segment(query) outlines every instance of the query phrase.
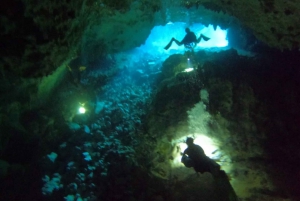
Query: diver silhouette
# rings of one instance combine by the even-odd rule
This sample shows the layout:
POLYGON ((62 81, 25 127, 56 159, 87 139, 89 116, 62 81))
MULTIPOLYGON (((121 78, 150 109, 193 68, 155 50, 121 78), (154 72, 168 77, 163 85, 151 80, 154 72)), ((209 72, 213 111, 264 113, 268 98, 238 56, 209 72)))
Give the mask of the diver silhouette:
POLYGON ((181 161, 186 167, 193 167, 196 172, 204 173, 205 172, 209 172, 214 176, 216 176, 220 170, 220 165, 205 155, 204 151, 200 145, 194 144, 194 139, 190 137, 189 136, 186 140, 187 147, 184 151, 182 156, 181 161))
POLYGON ((194 140, 195 139, 188 137, 185 143, 189 146, 188 147, 184 152, 182 156, 181 162, 187 167, 193 167, 197 174, 198 176, 198 172, 202 173, 206 172, 210 172, 214 179, 216 186, 216 193, 217 193, 223 197, 222 201, 238 201, 238 198, 236 194, 229 181, 229 179, 225 171, 220 169, 220 165, 216 163, 216 162, 205 155, 204 151, 200 145, 194 144, 194 140))
POLYGON ((185 37, 183 38, 181 42, 180 42, 176 39, 173 37, 168 44, 168 45, 163 49, 168 50, 171 46, 174 41, 178 46, 184 45, 187 48, 192 49, 203 39, 204 41, 208 41, 210 38, 201 34, 200 33, 200 38, 199 36, 198 40, 194 32, 193 32, 189 30, 191 29, 187 28, 185 29, 186 33, 185 37))

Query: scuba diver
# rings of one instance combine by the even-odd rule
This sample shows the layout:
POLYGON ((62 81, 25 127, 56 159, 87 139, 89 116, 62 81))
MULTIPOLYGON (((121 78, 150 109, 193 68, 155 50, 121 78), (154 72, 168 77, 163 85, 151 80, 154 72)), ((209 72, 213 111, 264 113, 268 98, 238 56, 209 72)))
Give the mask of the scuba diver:
POLYGON ((194 139, 190 137, 189 136, 186 140, 186 144, 188 145, 188 148, 184 150, 181 161, 187 167, 193 167, 197 174, 198 176, 198 172, 202 173, 206 172, 210 172, 212 175, 214 179, 216 186, 216 192, 224 198, 223 200, 230 201, 238 201, 238 198, 236 194, 229 181, 229 179, 226 174, 225 171, 220 169, 220 165, 218 164, 213 160, 206 156, 203 149, 199 145, 195 144, 194 143, 194 139))
POLYGON ((182 163, 187 167, 193 167, 196 172, 204 173, 205 172, 210 172, 213 176, 217 176, 217 175, 220 170, 220 165, 205 155, 204 151, 200 145, 194 144, 194 139, 190 137, 189 136, 186 140, 186 145, 187 143, 188 148, 184 150, 181 160, 182 163))
POLYGON ((182 41, 180 42, 176 39, 173 37, 168 44, 164 49, 167 50, 169 49, 173 42, 173 41, 179 46, 183 45, 187 48, 192 49, 203 39, 204 41, 208 41, 210 38, 205 36, 202 34, 200 34, 200 38, 199 36, 198 40, 194 32, 190 31, 190 29, 188 28, 185 29, 186 33, 186 34, 182 41))

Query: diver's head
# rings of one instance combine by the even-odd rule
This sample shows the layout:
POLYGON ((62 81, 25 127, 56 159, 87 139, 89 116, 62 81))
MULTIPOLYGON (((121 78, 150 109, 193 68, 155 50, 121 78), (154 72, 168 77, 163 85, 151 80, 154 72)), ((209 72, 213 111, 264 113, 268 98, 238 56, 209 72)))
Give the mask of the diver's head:
POLYGON ((194 139, 190 137, 189 136, 186 140, 186 144, 189 146, 193 144, 194 143, 194 139))
POLYGON ((189 33, 190 31, 190 29, 189 28, 185 28, 186 33, 189 33))

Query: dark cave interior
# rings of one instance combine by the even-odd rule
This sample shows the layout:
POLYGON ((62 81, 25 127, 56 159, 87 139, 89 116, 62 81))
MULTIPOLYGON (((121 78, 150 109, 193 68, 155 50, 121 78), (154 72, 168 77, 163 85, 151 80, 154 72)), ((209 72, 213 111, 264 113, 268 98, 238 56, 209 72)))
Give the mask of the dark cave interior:
MULTIPOLYGON (((141 49, 135 50, 139 43, 143 45, 155 24, 166 24, 158 21, 149 23, 145 19, 155 19, 154 13, 162 12, 164 17, 167 12, 164 6, 168 1, 101 1, 86 0, 82 3, 71 0, 50 2, 46 0, 39 2, 31 0, 13 0, 0 3, 1 18, 0 103, 0 200, 141 200, 174 201, 203 199, 207 201, 296 200, 300 198, 299 188, 300 174, 297 166, 299 159, 300 91, 299 48, 296 39, 278 38, 278 48, 271 39, 267 42, 262 40, 266 36, 232 17, 218 17, 223 12, 232 13, 231 8, 219 1, 208 3, 204 1, 192 1, 188 4, 179 1, 180 11, 196 15, 202 4, 217 14, 203 15, 203 23, 212 19, 227 29, 228 48, 200 48, 193 51, 184 48, 165 54, 159 54, 150 50, 144 54, 141 49), (201 138, 199 133, 214 140, 217 147, 212 158, 224 168, 225 179, 214 179, 209 172, 196 176, 192 169, 176 163, 183 137, 201 138), (135 40, 129 45, 132 36, 132 32, 120 31, 114 20, 123 16, 134 31, 140 29, 141 37, 136 34, 135 40), (120 40, 115 40, 105 23, 114 25, 120 40), (138 6, 141 22, 136 22, 132 13, 138 6), (293 44, 293 48, 279 47, 283 40, 293 44), (78 113, 78 107, 84 108, 85 114, 78 113), (188 67, 194 68, 191 72, 184 71, 188 67)), ((181 13, 173 19, 183 19, 187 16, 181 13)), ((261 3, 266 7, 270 6, 270 1, 261 3)), ((206 142, 202 141, 201 146, 205 149, 206 142)))

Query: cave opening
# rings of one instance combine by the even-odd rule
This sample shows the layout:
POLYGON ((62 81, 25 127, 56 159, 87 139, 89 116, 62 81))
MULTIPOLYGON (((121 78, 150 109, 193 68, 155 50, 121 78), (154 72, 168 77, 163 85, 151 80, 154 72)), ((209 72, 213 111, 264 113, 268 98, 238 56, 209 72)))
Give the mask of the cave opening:
MULTIPOLYGON (((171 6, 171 1, 126 1, 126 5, 110 1, 85 1, 83 10, 78 3, 72 5, 70 0, 67 5, 62 1, 54 11, 51 6, 25 7, 14 18, 10 9, 1 20, 7 25, 1 39, 9 51, 2 50, 1 68, 0 147, 0 170, 1 186, 0 195, 3 200, 152 200, 204 200, 208 201, 233 200, 289 200, 298 196, 298 154, 299 86, 299 50, 281 51, 270 47, 291 48, 297 47, 297 28, 291 20, 285 20, 287 29, 278 28, 270 16, 265 19, 265 15, 276 15, 276 19, 288 17, 292 19, 297 10, 282 6, 282 10, 272 4, 276 12, 266 12, 263 5, 262 15, 255 13, 261 9, 253 9, 253 18, 260 17, 250 21, 244 15, 241 22, 225 13, 233 13, 242 7, 235 7, 238 2, 228 2, 220 6, 210 2, 203 5, 215 11, 206 10, 199 0, 194 4, 189 1, 184 2, 184 9, 179 5, 171 6), (193 168, 186 168, 182 162, 182 154, 187 146, 185 142, 188 137, 193 137, 195 143, 201 146, 207 156, 221 166, 222 178, 209 173, 196 174, 193 168), (163 49, 172 37, 181 40, 188 26, 198 37, 201 33, 210 39, 190 49, 174 44, 167 50, 163 49), (31 33, 22 22, 29 22, 36 32, 31 33), (26 9, 26 18, 15 24, 10 22, 16 18, 22 18, 26 9), (61 8, 72 15, 60 15, 61 8)), ((236 12, 237 16, 244 12, 236 12)))

